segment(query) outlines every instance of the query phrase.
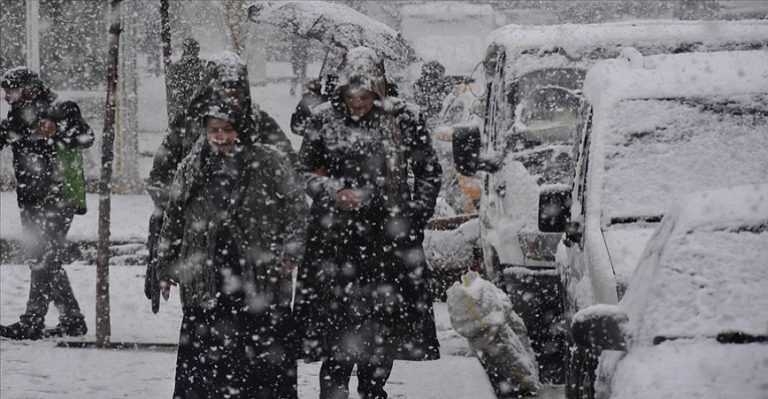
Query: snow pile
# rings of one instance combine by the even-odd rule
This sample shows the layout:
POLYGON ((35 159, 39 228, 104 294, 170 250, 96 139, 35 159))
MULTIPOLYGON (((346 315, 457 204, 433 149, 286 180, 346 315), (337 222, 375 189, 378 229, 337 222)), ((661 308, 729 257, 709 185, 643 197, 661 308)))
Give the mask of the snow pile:
POLYGON ((527 336, 527 330, 521 318, 513 311, 511 302, 505 293, 488 281, 483 279, 476 272, 469 272, 462 277, 462 283, 456 283, 447 291, 447 302, 452 326, 458 333, 467 338, 471 348, 477 353, 497 392, 506 393, 516 392, 521 393, 534 393, 540 388, 537 362, 527 336))

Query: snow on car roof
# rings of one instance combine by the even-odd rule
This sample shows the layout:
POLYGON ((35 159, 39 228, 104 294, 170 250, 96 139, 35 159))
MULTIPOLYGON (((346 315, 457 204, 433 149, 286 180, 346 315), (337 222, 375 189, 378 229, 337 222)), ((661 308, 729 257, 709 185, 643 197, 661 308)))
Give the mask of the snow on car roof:
POLYGON ((532 70, 547 68, 576 68, 587 69, 598 60, 617 57, 623 47, 633 47, 646 55, 700 51, 749 50, 768 46, 768 21, 758 20, 728 21, 702 21, 649 20, 594 24, 573 24, 530 26, 509 25, 492 32, 488 38, 488 54, 492 54, 495 47, 502 46, 508 52, 506 66, 512 76, 520 76, 532 70))
POLYGON ((594 105, 609 99, 615 100, 635 98, 654 98, 743 94, 768 92, 768 52, 756 50, 757 51, 730 51, 703 53, 669 54, 631 58, 634 54, 628 54, 629 60, 620 58, 602 61, 594 65, 587 74, 583 88, 586 98, 594 105))
POLYGON ((572 57, 577 57, 580 53, 600 47, 653 46, 662 43, 698 43, 714 45, 736 42, 768 42, 768 21, 758 20, 725 21, 640 20, 634 21, 594 24, 528 25, 508 25, 491 32, 487 41, 489 45, 494 44, 504 46, 508 51, 521 52, 530 49, 548 49, 559 47, 563 49, 572 57))
POLYGON ((452 20, 457 18, 480 17, 494 16, 495 12, 491 6, 487 4, 472 4, 463 2, 447 1, 436 1, 425 4, 407 4, 401 7, 401 15, 408 17, 417 17, 426 18, 431 20, 440 19, 452 20))
POLYGON ((681 200, 680 205, 675 211, 678 212, 676 228, 680 230, 707 229, 718 229, 726 227, 738 226, 756 221, 762 221, 768 224, 768 180, 766 184, 744 185, 694 193, 687 196, 681 200))
POLYGON ((720 333, 739 332, 754 335, 766 335, 768 323, 768 293, 765 289, 768 279, 768 183, 732 187, 695 193, 687 196, 670 210, 644 252, 622 304, 627 311, 632 337, 645 346, 658 337, 714 337, 720 333))

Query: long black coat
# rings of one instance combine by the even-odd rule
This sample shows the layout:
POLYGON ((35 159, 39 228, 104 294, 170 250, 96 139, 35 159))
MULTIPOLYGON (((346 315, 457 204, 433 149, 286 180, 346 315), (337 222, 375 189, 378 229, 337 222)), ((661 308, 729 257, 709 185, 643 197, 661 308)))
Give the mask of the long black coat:
POLYGON ((353 356, 358 352, 385 350, 401 360, 425 360, 439 358, 439 345, 436 336, 430 291, 431 272, 425 261, 422 246, 424 224, 431 217, 439 188, 441 170, 422 120, 414 109, 397 100, 387 99, 386 104, 397 104, 387 111, 377 106, 360 121, 352 121, 338 103, 321 105, 306 132, 300 155, 301 167, 308 172, 308 192, 313 199, 307 236, 307 252, 300 271, 301 296, 297 303, 297 317, 306 330, 305 350, 310 358, 353 356), (334 195, 340 188, 355 188, 367 194, 363 206, 355 211, 338 210, 334 204, 334 195))

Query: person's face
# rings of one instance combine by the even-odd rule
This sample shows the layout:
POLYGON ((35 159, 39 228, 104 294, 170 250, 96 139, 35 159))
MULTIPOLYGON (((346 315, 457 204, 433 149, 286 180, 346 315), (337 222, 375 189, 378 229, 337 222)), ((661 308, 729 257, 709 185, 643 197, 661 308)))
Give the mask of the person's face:
POLYGON ((218 92, 231 107, 241 113, 245 106, 246 98, 245 94, 237 84, 236 82, 223 82, 214 86, 214 90, 218 92))
POLYGON ((19 87, 18 88, 4 89, 4 100, 9 104, 13 104, 21 100, 23 96, 23 88, 19 87))
POLYGON ((362 118, 372 110, 374 103, 376 97, 374 93, 367 90, 352 90, 344 93, 344 100, 352 118, 356 120, 362 118))
POLYGON ((207 138, 210 145, 217 153, 230 154, 234 151, 234 147, 237 141, 238 134, 233 125, 229 122, 220 118, 209 117, 206 121, 206 128, 207 138))

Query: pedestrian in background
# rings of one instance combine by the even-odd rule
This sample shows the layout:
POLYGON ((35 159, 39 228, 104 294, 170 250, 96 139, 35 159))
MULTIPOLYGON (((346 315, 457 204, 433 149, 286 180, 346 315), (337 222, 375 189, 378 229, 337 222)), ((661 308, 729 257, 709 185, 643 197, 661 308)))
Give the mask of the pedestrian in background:
POLYGON ((168 77, 169 97, 167 102, 169 109, 169 120, 174 120, 188 105, 193 95, 205 82, 206 70, 205 72, 206 63, 199 56, 200 47, 198 42, 192 37, 184 39, 182 46, 183 48, 181 58, 176 62, 171 64, 168 69, 168 77))
POLYGON ((66 170, 64 155, 90 147, 94 140, 93 131, 83 119, 78 105, 72 101, 55 102, 56 96, 35 73, 24 67, 18 67, 5 72, 0 83, 6 100, 11 106, 7 118, 0 122, 0 150, 9 145, 13 151, 13 163, 16 180, 17 200, 25 236, 25 254, 31 270, 29 297, 25 311, 17 323, 0 327, 0 335, 14 339, 38 339, 44 336, 59 335, 80 336, 86 334, 87 327, 66 272, 62 266, 66 251, 66 237, 75 213, 85 213, 85 184, 81 162, 78 170, 66 170), (51 300, 59 311, 59 323, 55 328, 45 329, 44 322, 51 300), (76 198, 70 195, 77 190, 76 198))

